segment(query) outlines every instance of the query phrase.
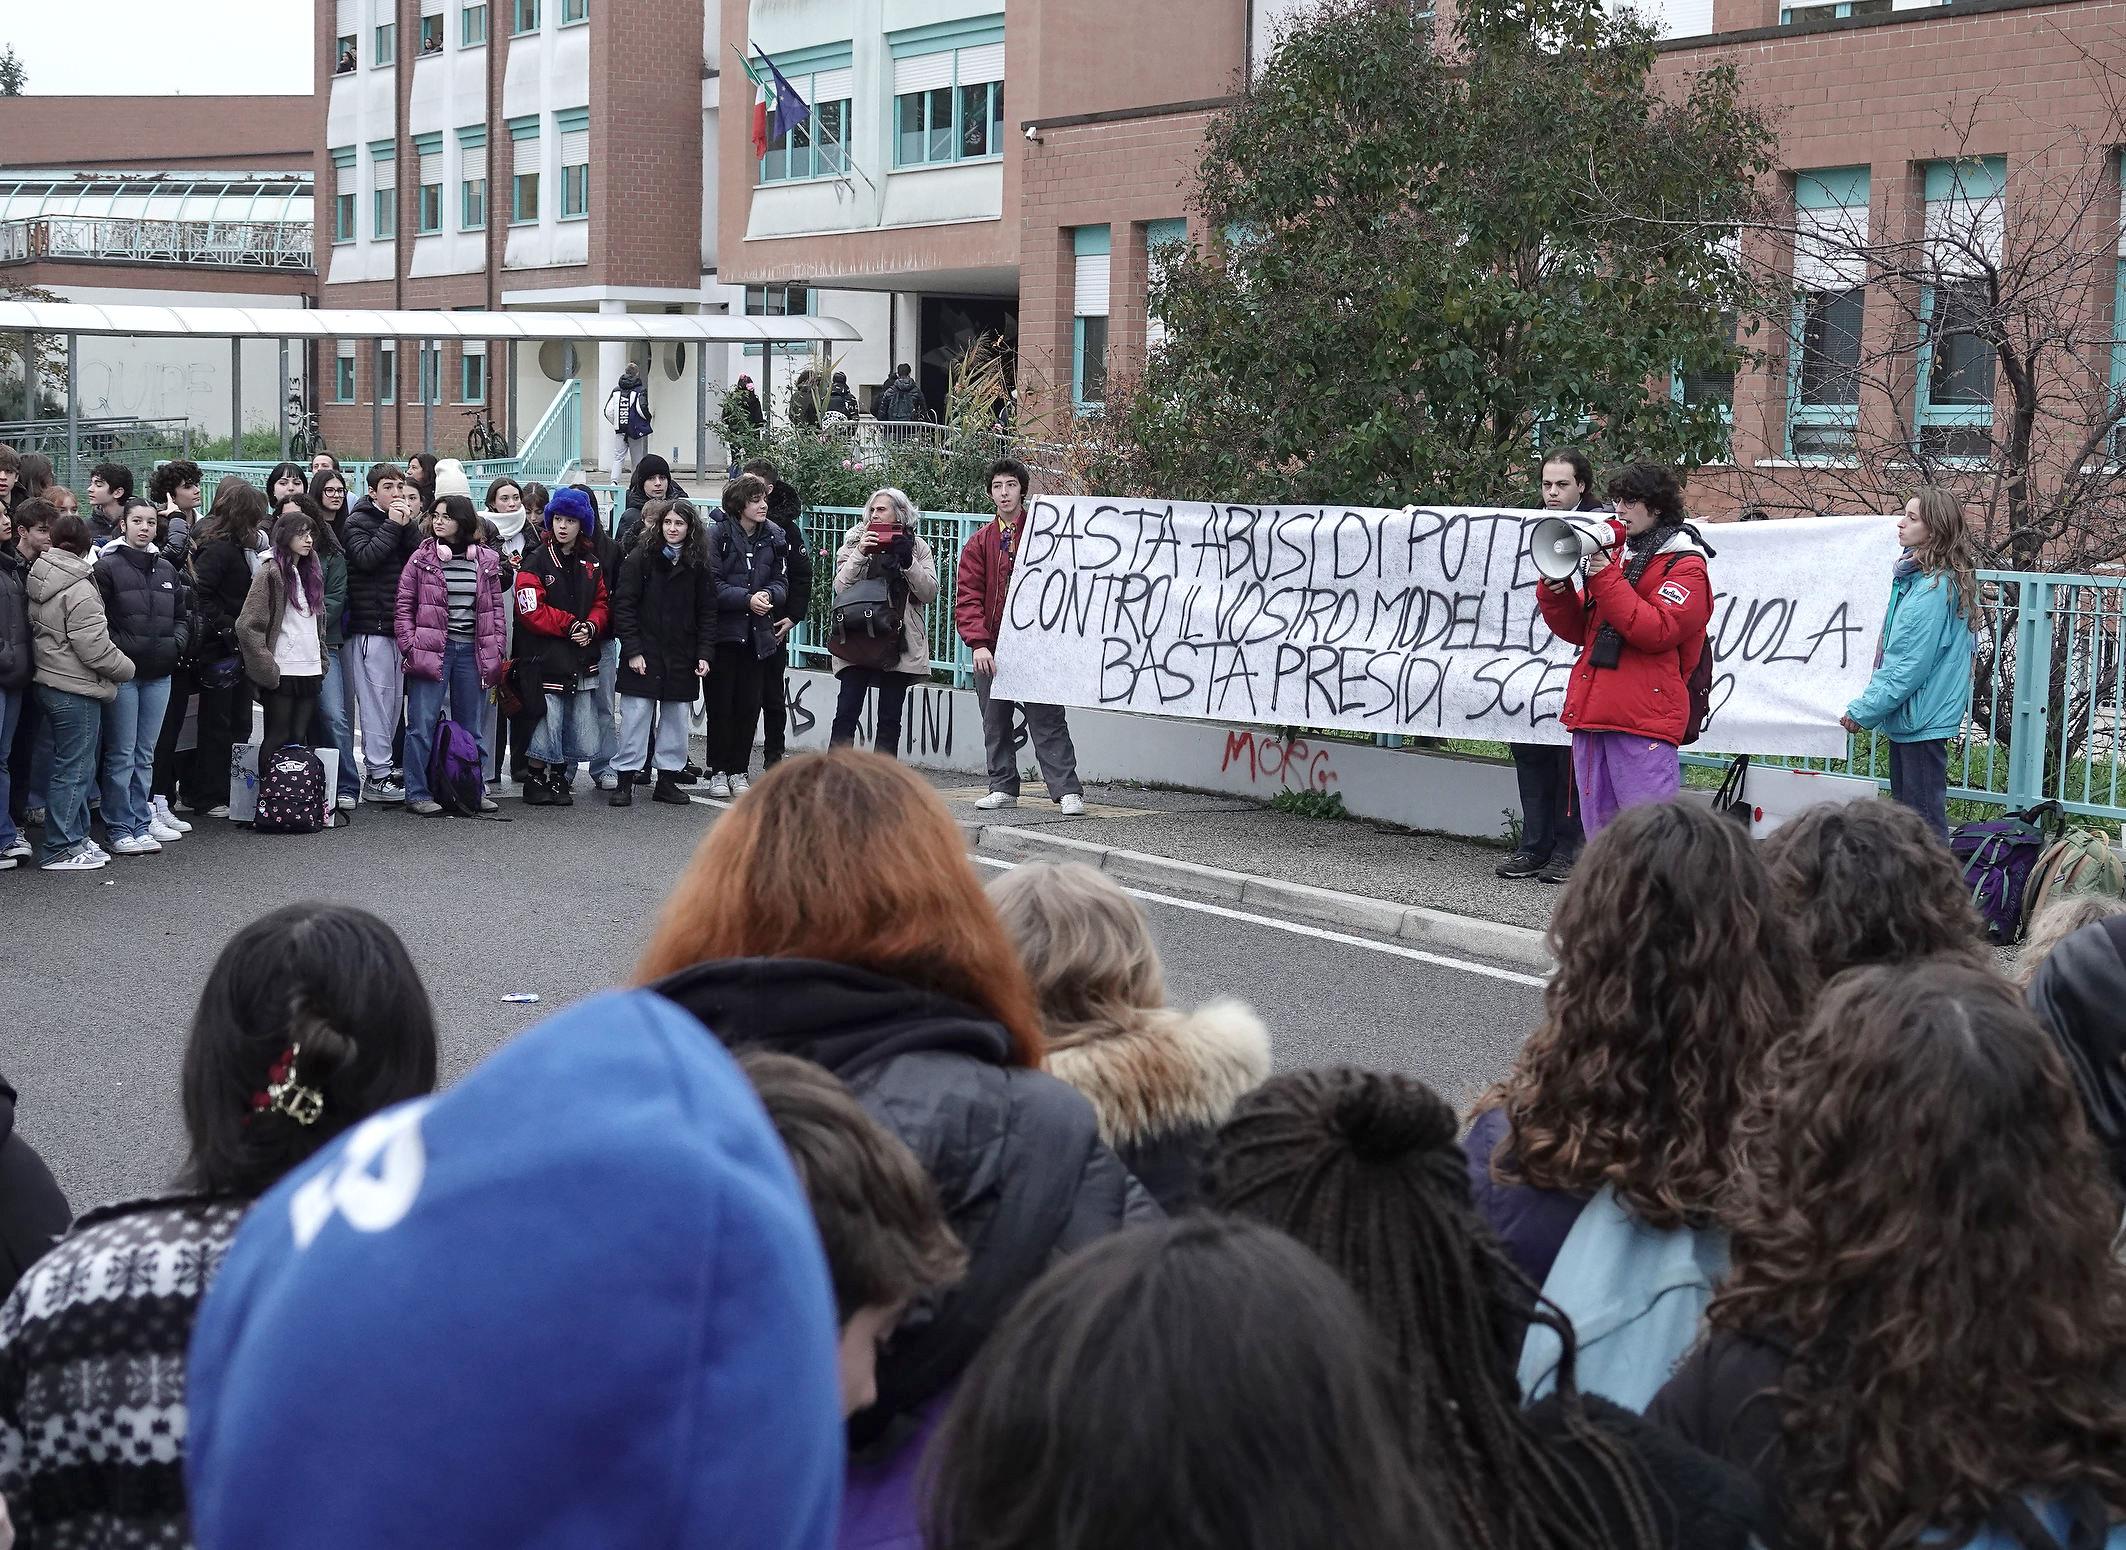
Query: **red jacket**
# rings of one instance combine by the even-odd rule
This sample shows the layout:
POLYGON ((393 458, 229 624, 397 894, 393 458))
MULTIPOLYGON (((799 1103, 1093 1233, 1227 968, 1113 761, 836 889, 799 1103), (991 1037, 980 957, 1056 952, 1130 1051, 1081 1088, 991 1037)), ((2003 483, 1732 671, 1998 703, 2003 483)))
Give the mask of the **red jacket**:
POLYGON ((958 565, 954 612, 957 633, 970 648, 995 648, 1000 628, 1013 566, 1013 556, 1003 546, 1000 524, 993 521, 977 531, 964 546, 958 565))
POLYGON ((1703 553, 1687 532, 1680 532, 1667 542, 1633 588, 1626 580, 1626 555, 1590 578, 1585 592, 1538 586, 1538 603, 1545 621, 1556 634, 1582 648, 1570 678, 1561 720, 1571 730, 1623 732, 1680 746, 1689 718, 1687 681, 1704 647, 1712 608, 1711 584, 1703 553), (1589 663, 1589 650, 1603 621, 1613 624, 1623 641, 1617 666, 1601 669, 1589 663))

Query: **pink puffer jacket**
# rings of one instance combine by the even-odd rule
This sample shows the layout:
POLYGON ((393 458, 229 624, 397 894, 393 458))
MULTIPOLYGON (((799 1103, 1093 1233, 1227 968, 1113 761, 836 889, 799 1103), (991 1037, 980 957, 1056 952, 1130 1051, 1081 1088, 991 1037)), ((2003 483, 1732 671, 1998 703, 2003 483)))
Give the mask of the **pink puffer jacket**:
MULTIPOLYGON (((448 642, 449 604, 447 581, 434 538, 424 540, 404 567, 397 591, 395 633, 407 676, 433 681, 442 679, 445 648, 448 642)), ((502 581, 500 558, 492 548, 475 545, 470 552, 479 574, 475 610, 475 652, 481 686, 492 687, 500 681, 505 652, 507 595, 502 581)))

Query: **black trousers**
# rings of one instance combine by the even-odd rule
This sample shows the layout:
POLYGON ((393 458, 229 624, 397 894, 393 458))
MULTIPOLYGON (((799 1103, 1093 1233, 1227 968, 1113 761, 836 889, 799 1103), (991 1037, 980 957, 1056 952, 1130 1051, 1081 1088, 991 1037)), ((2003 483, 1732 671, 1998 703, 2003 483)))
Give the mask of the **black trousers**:
POLYGON ((10 800, 11 816, 18 829, 26 822, 36 727, 44 715, 32 686, 26 685, 19 693, 22 703, 18 715, 13 744, 10 748, 0 749, 0 759, 6 759, 10 776, 10 800))
POLYGON ((761 697, 763 678, 760 662, 749 643, 717 643, 709 675, 704 682, 707 756, 710 773, 741 774, 749 769, 754 730, 762 709, 761 697))
POLYGON ((307 745, 312 719, 316 713, 323 680, 322 675, 296 676, 284 675, 277 687, 263 691, 263 733, 260 746, 262 758, 290 742, 307 745))
POLYGON ((235 745, 248 741, 254 703, 254 688, 248 679, 240 678, 236 683, 221 689, 201 688, 196 746, 191 763, 190 806, 203 811, 228 803, 231 755, 235 745))
POLYGON ((155 744, 151 786, 151 795, 172 800, 177 798, 181 778, 187 774, 188 759, 180 756, 177 748, 191 696, 197 692, 197 681, 190 670, 181 666, 172 672, 169 699, 164 720, 155 744))
POLYGON ((788 716, 785 682, 788 665, 788 647, 784 647, 762 663, 762 742, 764 766, 771 766, 785 757, 788 716))
POLYGON ((873 741, 876 752, 898 758, 906 696, 916 677, 899 671, 844 665, 838 678, 837 705, 829 741, 834 747, 853 744, 867 694, 875 687, 880 694, 873 741))
POLYGON ((1562 745, 1510 743, 1523 813, 1522 850, 1546 859, 1555 854, 1571 857, 1577 854, 1585 838, 1577 804, 1570 746, 1562 745))

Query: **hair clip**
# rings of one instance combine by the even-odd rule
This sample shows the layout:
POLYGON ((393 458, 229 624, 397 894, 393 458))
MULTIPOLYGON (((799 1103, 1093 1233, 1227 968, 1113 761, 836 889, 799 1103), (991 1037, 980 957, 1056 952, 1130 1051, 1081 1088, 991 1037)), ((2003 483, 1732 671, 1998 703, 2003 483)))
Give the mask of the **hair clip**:
POLYGON ((292 1042, 269 1070, 266 1090, 252 1094, 251 1107, 254 1112, 278 1111, 305 1128, 315 1123, 322 1113, 323 1095, 319 1089, 301 1084, 297 1079, 296 1063, 300 1053, 300 1042, 292 1042))

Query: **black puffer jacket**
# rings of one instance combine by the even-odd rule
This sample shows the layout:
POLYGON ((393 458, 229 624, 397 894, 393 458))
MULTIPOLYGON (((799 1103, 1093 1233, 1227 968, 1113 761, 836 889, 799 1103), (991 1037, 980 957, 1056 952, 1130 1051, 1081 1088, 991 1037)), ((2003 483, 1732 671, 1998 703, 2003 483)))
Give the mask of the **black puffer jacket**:
POLYGON ((12 546, 0 546, 0 690, 17 691, 26 689, 32 682, 34 667, 26 588, 27 569, 12 546))
POLYGON ((348 511, 343 529, 348 569, 346 635, 379 635, 395 638, 397 597, 402 572, 422 539, 418 523, 395 524, 371 497, 365 496, 348 511))
POLYGON ((733 1048, 763 1047, 812 1060, 844 1079, 869 1111, 908 1144, 937 1185, 946 1216, 970 1257, 966 1278, 937 1305, 912 1309, 879 1360, 877 1403, 856 1422, 857 1439, 866 1442, 949 1386, 1021 1293, 1057 1259, 1131 1222, 1158 1219, 1159 1209, 1100 1139, 1094 1109, 1079 1093, 1044 1072, 1010 1064, 1011 1038, 1001 1025, 966 1004, 863 969, 810 960, 751 959, 696 965, 654 987, 692 1013, 733 1048))
POLYGON ((2126 917, 2115 917, 2083 927, 2060 942, 2033 975, 2025 993, 2027 1005, 2061 1050, 2090 1125, 2109 1162, 2114 1186, 2126 1196, 2126 1023, 2119 1011, 2126 1003, 2126 917))
POLYGON ((153 549, 137 550, 121 543, 107 547, 96 562, 95 577, 104 602, 109 632, 115 646, 135 663, 135 681, 153 680, 170 675, 186 649, 185 626, 190 610, 189 592, 171 564, 153 549))
POLYGON ((623 564, 612 606, 621 652, 616 684, 619 694, 668 702, 693 700, 700 691, 694 664, 713 659, 717 611, 712 576, 702 564, 680 566, 665 556, 662 543, 637 546, 623 564), (644 659, 647 672, 638 674, 629 665, 637 655, 644 659))
POLYGON ((192 581, 196 605, 216 651, 227 652, 235 650, 235 623, 248 597, 253 577, 249 556, 233 537, 217 536, 198 546, 191 556, 192 581))
POLYGON ((789 545, 782 529, 771 521, 764 522, 749 536, 740 520, 725 515, 710 528, 708 540, 710 566, 715 578, 718 608, 717 641, 728 644, 751 643, 758 657, 773 656, 776 644, 767 632, 775 616, 775 606, 765 616, 751 613, 750 600, 754 593, 766 591, 777 608, 787 601, 787 568, 785 562, 789 545))
POLYGON ((72 1221, 70 1206, 40 1155, 15 1132, 16 1091, 0 1078, 0 1299, 6 1298, 22 1275, 66 1233, 72 1221))
POLYGON ((778 479, 772 486, 769 499, 769 518, 783 531, 788 543, 786 554, 787 596, 770 617, 803 623, 807 615, 811 596, 813 573, 812 557, 806 545, 801 523, 802 505, 798 491, 778 479))

